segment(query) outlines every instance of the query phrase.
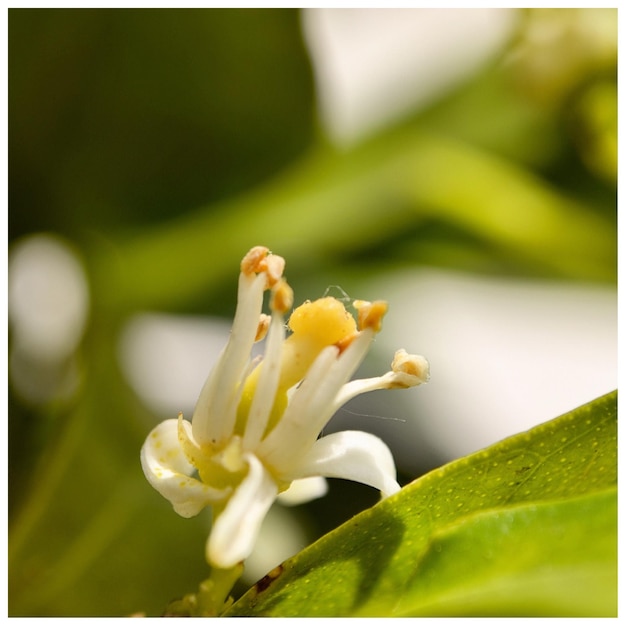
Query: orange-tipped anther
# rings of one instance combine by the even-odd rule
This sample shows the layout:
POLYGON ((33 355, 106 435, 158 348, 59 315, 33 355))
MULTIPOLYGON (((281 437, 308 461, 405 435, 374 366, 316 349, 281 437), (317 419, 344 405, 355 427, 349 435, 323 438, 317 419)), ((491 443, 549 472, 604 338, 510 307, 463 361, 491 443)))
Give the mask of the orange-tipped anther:
POLYGON ((270 302, 270 309, 284 315, 293 305, 293 291, 286 281, 284 279, 280 279, 272 288, 272 294, 270 302))
POLYGON ((259 273, 265 270, 265 260, 269 252, 268 248, 263 246, 255 246, 245 255, 241 262, 241 272, 247 275, 255 273, 259 273))
POLYGON ((352 303, 358 314, 358 325, 360 330, 370 329, 377 333, 382 329, 382 319, 388 310, 387 302, 381 300, 372 302, 360 300, 356 300, 352 303))
POLYGON ((255 342, 262 340, 266 335, 270 324, 271 316, 262 313, 260 316, 259 323, 257 328, 257 332, 255 338, 255 342))
POLYGON ((241 272, 247 275, 262 273, 266 273, 267 281, 266 289, 272 287, 282 276, 285 265, 285 259, 279 256, 271 254, 268 248, 263 246, 254 246, 243 258, 241 264, 241 272))

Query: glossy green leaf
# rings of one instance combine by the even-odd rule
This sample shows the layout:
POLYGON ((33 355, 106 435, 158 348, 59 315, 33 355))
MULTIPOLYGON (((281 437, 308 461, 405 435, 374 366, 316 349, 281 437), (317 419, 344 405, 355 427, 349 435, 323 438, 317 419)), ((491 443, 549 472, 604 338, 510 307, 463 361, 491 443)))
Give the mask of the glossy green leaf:
POLYGON ((558 418, 431 472, 405 487, 401 492, 359 515, 286 562, 245 594, 230 610, 229 615, 292 616, 537 615, 615 615, 617 610, 616 393, 612 393, 558 418))

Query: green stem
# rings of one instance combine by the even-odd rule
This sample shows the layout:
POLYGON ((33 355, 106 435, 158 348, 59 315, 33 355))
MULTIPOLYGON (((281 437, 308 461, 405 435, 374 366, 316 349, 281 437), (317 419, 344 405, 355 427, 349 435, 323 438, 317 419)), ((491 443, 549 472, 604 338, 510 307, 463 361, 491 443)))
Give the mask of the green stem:
POLYGON ((443 222, 475 235, 493 248, 509 252, 561 275, 613 281, 615 273, 615 225, 592 208, 570 198, 514 162, 455 140, 414 129, 398 135, 392 133, 344 154, 318 149, 275 179, 251 192, 186 215, 117 243, 114 249, 100 249, 91 259, 94 281, 99 287, 100 300, 111 310, 167 307, 218 285, 238 264, 242 254, 253 245, 264 244, 289 259, 309 266, 330 255, 361 250, 366 241, 390 238, 423 221, 443 222))
POLYGON ((199 616, 215 616, 219 615, 233 602, 229 595, 236 582, 243 572, 243 563, 241 563, 230 569, 213 569, 210 578, 202 582, 200 586, 197 598, 197 608, 199 616))
POLYGON ((233 599, 228 596, 234 585, 242 573, 244 568, 243 563, 239 563, 232 568, 226 569, 213 568, 210 577, 201 583, 197 593, 188 595, 182 599, 172 603, 167 607, 166 616, 216 617, 222 614, 232 603, 233 599))

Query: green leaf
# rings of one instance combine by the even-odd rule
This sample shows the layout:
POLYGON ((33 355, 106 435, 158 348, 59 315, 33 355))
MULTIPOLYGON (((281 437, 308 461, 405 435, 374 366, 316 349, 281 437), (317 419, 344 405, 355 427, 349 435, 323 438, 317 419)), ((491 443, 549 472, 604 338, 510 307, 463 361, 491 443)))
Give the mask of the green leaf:
POLYGON ((617 524, 616 491, 617 476, 616 391, 565 415, 438 469, 411 483, 395 495, 352 519, 270 573, 230 608, 228 615, 281 616, 362 616, 481 615, 588 616, 617 615, 617 524))

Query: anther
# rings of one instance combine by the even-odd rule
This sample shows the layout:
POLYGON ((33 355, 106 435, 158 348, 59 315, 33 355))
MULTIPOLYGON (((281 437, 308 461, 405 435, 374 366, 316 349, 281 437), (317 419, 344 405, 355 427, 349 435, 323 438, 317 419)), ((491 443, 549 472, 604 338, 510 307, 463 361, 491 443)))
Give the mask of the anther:
POLYGON ((273 286, 270 304, 271 310, 284 315, 293 305, 293 291, 285 280, 281 279, 273 286))
POLYGON ((259 273, 265 269, 265 260, 269 252, 268 248, 263 246, 255 246, 245 255, 241 262, 241 272, 247 275, 250 275, 254 273, 259 273))
POLYGON ((261 340, 266 336, 270 324, 271 316, 262 313, 260 316, 259 323, 257 328, 257 332, 254 341, 257 342, 261 340))
POLYGON ((393 373, 403 373, 420 381, 416 384, 427 382, 429 379, 429 363, 423 356, 409 354, 403 349, 399 349, 395 354, 391 365, 393 373))
POLYGON ((387 302, 380 300, 372 302, 361 300, 356 300, 352 303, 358 314, 358 325, 360 330, 370 329, 379 333, 382 328, 382 319, 388 310, 387 302))

